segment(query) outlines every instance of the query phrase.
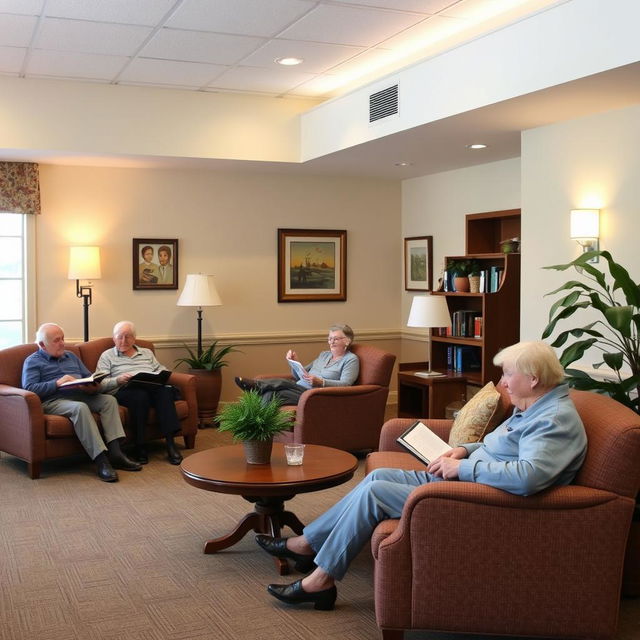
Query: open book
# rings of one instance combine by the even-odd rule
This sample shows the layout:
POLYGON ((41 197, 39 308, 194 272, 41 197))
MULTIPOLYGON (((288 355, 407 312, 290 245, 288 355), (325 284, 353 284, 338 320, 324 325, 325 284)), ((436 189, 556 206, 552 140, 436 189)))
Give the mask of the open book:
POLYGON ((96 372, 89 377, 75 379, 61 384, 59 388, 67 388, 73 387, 80 386, 88 384, 96 384, 109 375, 105 372, 96 372))
POLYGON ((298 385, 308 389, 312 387, 311 383, 306 381, 302 376, 306 375, 307 372, 301 363, 295 360, 287 358, 287 361, 290 367, 297 375, 299 379, 295 381, 298 385))
POLYGON ((427 465, 438 457, 452 448, 449 444, 444 441, 423 423, 419 421, 417 421, 397 438, 397 442, 403 446, 411 453, 427 465))
POLYGON ((172 372, 168 370, 163 370, 155 373, 149 372, 140 372, 135 374, 125 385, 134 386, 163 385, 167 384, 169 378, 172 372))

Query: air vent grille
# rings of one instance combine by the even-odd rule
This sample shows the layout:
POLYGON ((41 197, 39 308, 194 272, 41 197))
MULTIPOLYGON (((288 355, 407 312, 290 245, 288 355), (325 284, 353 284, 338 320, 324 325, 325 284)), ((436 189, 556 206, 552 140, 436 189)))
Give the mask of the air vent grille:
POLYGON ((398 85, 396 84, 385 89, 379 91, 370 95, 369 100, 369 122, 371 123, 390 116, 398 114, 398 85))

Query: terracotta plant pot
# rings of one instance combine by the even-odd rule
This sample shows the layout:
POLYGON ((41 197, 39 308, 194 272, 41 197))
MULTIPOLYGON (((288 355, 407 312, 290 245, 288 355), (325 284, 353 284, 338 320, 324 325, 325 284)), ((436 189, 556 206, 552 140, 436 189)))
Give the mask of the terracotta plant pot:
POLYGON ((272 450, 273 440, 249 440, 242 443, 244 448, 246 460, 248 464, 270 464, 272 450))
POLYGON ((454 287, 455 291, 460 292, 469 292, 470 288, 469 278, 466 276, 461 277, 456 275, 454 278, 454 287))
POLYGON ((200 427, 211 426, 212 421, 216 414, 221 392, 221 372, 219 369, 210 371, 205 369, 194 369, 190 368, 188 372, 196 377, 196 392, 198 407, 198 421, 200 427))

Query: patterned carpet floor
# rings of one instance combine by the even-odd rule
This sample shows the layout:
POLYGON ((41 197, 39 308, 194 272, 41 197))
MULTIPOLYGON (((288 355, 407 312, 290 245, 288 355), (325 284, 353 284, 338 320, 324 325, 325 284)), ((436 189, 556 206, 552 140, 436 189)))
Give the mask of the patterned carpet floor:
MULTIPOLYGON (((269 582, 289 582, 299 576, 279 577, 270 558, 257 548, 250 534, 232 548, 211 556, 202 554, 204 540, 227 533, 252 506, 241 498, 199 490, 184 482, 177 467, 167 464, 161 442, 151 444, 149 464, 139 473, 120 472, 120 482, 111 485, 98 481, 92 465, 85 457, 45 463, 41 480, 29 480, 24 462, 0 453, 0 640, 206 640, 272 640, 279 637, 288 640, 369 640, 381 637, 374 618, 371 556, 367 547, 356 560, 346 578, 341 583, 335 612, 318 612, 309 607, 291 608, 272 599, 264 589, 269 582)), ((342 486, 296 497, 287 504, 305 523, 311 521, 363 477, 362 462, 353 480, 342 486)), ((624 599, 621 605, 621 624, 616 640, 640 639, 640 600, 624 599)), ((229 437, 212 428, 198 433, 196 451, 229 443, 229 437)), ((481 636, 414 632, 406 634, 408 640, 472 640, 481 636)))

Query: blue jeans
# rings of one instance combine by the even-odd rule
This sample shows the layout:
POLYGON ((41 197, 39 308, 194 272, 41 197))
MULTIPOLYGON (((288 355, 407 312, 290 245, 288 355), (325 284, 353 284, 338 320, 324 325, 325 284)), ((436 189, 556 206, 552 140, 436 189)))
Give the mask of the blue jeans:
POLYGON ((407 471, 399 469, 382 468, 374 471, 363 479, 358 485, 325 513, 304 528, 303 535, 316 553, 315 563, 335 579, 342 580, 351 561, 355 558, 370 538, 377 524, 383 520, 391 518, 399 518, 409 494, 417 487, 429 482, 441 481, 440 477, 435 477, 425 471, 407 471))

